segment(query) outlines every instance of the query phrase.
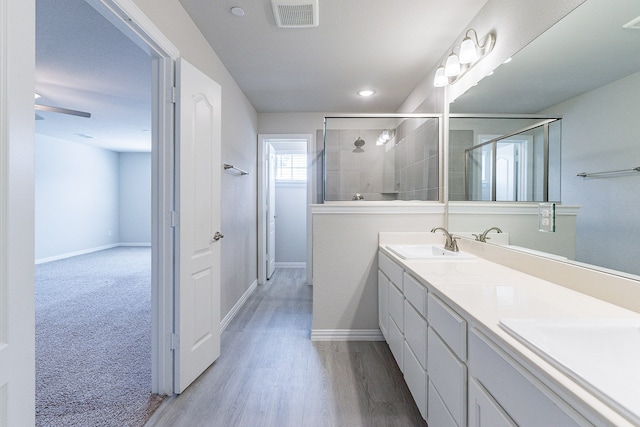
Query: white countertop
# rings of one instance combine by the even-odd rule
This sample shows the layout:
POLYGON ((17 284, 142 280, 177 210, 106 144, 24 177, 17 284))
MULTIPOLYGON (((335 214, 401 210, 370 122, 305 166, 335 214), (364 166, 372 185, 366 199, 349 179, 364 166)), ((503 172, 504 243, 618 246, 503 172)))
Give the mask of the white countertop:
POLYGON ((556 319, 622 319, 629 318, 640 319, 640 314, 578 292, 481 258, 461 261, 404 260, 384 248, 389 243, 434 243, 434 239, 421 233, 428 241, 415 237, 407 241, 385 240, 381 232, 380 248, 424 284, 428 284, 443 296, 457 309, 466 314, 471 321, 479 324, 491 334, 493 339, 506 345, 513 357, 522 359, 535 367, 543 377, 590 407, 604 420, 618 426, 635 425, 584 387, 523 344, 498 325, 501 319, 529 319, 533 318, 556 319))

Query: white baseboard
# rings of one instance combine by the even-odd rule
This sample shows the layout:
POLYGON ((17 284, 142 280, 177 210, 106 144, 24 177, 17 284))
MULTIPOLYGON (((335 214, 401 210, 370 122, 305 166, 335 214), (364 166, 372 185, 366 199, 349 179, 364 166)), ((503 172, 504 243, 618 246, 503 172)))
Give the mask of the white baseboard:
POLYGON ((311 341, 384 341, 384 337, 379 329, 369 329, 365 330, 311 330, 311 341))
POLYGON ((36 259, 35 262, 36 265, 59 260, 69 258, 76 256, 87 254, 103 250, 109 249, 120 246, 118 243, 114 244, 106 245, 98 247, 90 248, 78 251, 67 253, 45 258, 36 259))
POLYGON ((257 288, 257 280, 254 281, 247 290, 242 296, 236 303, 229 312, 222 320, 220 326, 221 334, 225 330, 228 325, 233 319, 249 297, 257 288))
POLYGON ((306 262, 276 262, 275 265, 276 268, 306 268, 306 262))
POLYGON ((118 243, 112 244, 91 248, 81 250, 45 258, 35 259, 35 265, 64 259, 87 254, 117 247, 151 247, 151 243, 118 243))

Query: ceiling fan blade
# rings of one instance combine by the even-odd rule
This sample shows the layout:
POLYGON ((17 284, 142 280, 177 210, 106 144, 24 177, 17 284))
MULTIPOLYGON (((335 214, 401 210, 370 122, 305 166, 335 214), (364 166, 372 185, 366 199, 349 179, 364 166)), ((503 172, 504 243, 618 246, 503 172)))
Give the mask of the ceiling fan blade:
POLYGON ((91 118, 91 113, 76 110, 68 109, 57 107, 42 105, 36 104, 35 107, 36 110, 53 112, 71 115, 87 118, 91 118))

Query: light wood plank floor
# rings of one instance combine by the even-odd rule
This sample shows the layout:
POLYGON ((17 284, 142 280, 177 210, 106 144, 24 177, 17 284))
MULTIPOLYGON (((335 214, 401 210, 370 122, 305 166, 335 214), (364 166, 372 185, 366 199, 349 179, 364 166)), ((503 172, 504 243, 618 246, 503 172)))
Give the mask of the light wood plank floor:
POLYGON ((412 399, 386 342, 310 342, 312 295, 312 287, 305 285, 305 269, 278 269, 270 281, 256 290, 222 335, 221 357, 180 396, 169 398, 148 422, 146 426, 215 426, 234 427, 275 426, 280 427, 349 426, 426 426, 412 399))

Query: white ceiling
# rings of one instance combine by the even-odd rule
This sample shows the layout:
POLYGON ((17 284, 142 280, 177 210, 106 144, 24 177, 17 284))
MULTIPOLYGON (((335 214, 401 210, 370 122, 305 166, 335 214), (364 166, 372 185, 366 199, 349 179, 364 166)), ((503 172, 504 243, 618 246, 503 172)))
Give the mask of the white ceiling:
POLYGON ((255 108, 260 112, 355 112, 359 113, 394 112, 452 45, 487 0, 319 0, 319 27, 298 29, 284 29, 276 27, 270 0, 179 0, 185 8, 255 108), (355 93, 364 87, 376 90, 374 97, 364 99, 355 93), (238 5, 246 11, 243 17, 232 16, 230 8, 238 5))

